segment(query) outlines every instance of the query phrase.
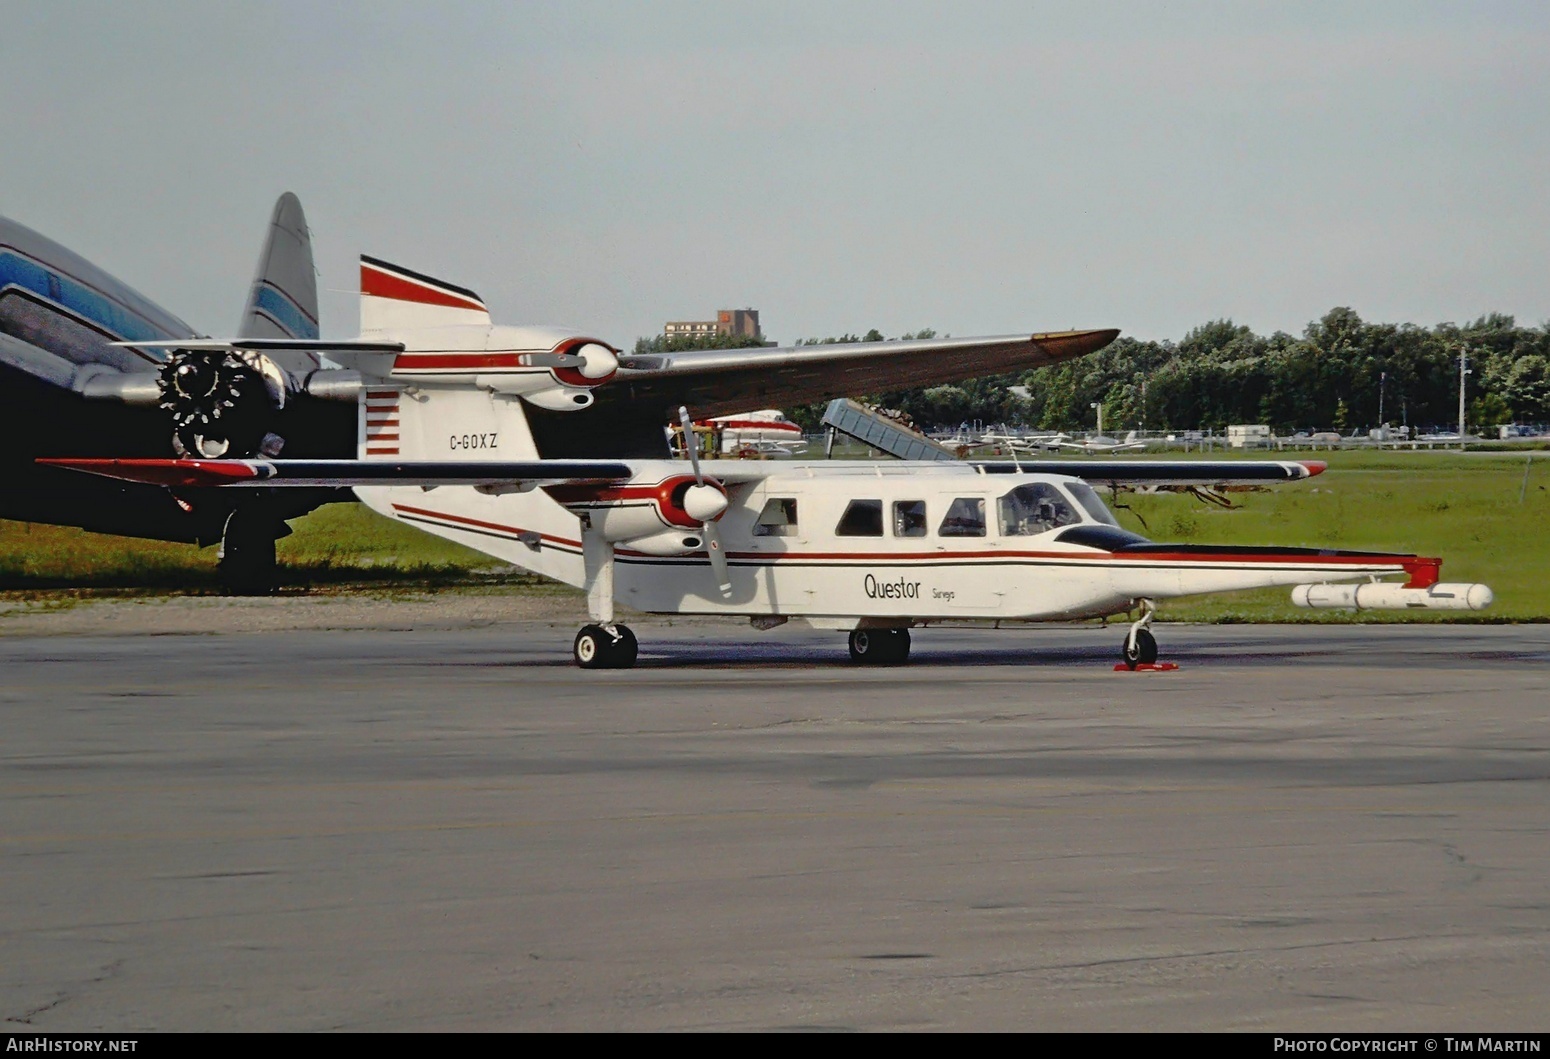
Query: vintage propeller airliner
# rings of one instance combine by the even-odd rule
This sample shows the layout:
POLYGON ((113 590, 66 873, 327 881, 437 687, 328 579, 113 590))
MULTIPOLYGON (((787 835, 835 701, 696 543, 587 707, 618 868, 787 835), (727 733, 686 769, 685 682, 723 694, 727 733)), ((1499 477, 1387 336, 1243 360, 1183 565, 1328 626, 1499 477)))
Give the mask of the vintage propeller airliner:
MULTIPOLYGON (((635 457, 573 458, 535 430, 531 409, 586 410, 598 390, 637 370, 649 401, 674 370, 713 378, 716 364, 747 371, 727 355, 766 356, 764 371, 804 376, 804 349, 683 354, 634 366, 604 342, 568 332, 493 326, 477 294, 374 259, 362 258, 362 339, 313 345, 363 373, 357 460, 205 459, 53 460, 56 465, 165 487, 191 505, 213 488, 351 487, 374 510, 585 590, 590 621, 574 638, 574 661, 584 668, 624 668, 637 660, 637 638, 615 618, 616 602, 645 613, 742 616, 762 630, 795 620, 847 633, 855 662, 904 663, 912 629, 942 624, 1005 625, 1136 614, 1122 642, 1123 665, 1134 668, 1156 664, 1158 648, 1151 629, 1157 599, 1288 585, 1301 605, 1479 610, 1492 600, 1487 586, 1439 583, 1440 560, 1405 554, 1159 544, 1121 528, 1090 483, 1191 485, 1300 480, 1324 470, 1314 462, 1055 461, 1049 462, 734 461, 635 457)), ((1028 359, 1082 333, 940 342, 875 344, 869 356, 956 357, 968 375, 996 369, 1010 354, 1028 359)), ((678 409, 682 429, 692 435, 690 412, 678 409)), ((803 394, 823 389, 807 379, 803 394)))

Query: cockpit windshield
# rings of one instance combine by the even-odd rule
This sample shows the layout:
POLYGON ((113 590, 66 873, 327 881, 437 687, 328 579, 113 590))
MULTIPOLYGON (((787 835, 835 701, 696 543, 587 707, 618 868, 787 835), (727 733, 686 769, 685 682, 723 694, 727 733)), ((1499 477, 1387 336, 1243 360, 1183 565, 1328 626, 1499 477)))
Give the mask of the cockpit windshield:
POLYGON ((1094 489, 1084 481, 1066 482, 1065 487, 1092 519, 1101 523, 1112 526, 1119 526, 1118 522, 1102 501, 1094 489))
POLYGON ((999 499, 998 508, 1001 535, 1005 537, 1034 535, 1083 521, 1068 499, 1052 485, 1045 483, 1029 483, 1016 488, 999 499))

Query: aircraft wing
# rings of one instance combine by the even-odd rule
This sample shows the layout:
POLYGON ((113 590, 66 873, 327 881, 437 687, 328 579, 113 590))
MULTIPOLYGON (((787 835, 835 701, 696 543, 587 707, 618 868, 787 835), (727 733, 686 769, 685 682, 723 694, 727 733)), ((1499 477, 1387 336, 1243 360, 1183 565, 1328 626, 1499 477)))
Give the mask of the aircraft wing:
POLYGON ((226 486, 311 488, 386 485, 433 487, 448 485, 502 487, 620 481, 630 479, 633 470, 626 462, 601 460, 461 461, 310 460, 118 459, 48 458, 37 463, 135 482, 178 488, 198 488, 226 486))
POLYGON ((1132 486, 1202 486, 1261 485, 1304 480, 1326 471, 1328 465, 1321 461, 1273 461, 1205 460, 1196 461, 1071 459, 1062 460, 975 462, 985 473, 1037 473, 1063 475, 1082 479, 1090 483, 1132 486))
POLYGON ((844 394, 869 393, 941 384, 973 377, 1045 366, 1101 349, 1119 336, 1116 328, 992 337, 827 344, 797 347, 690 351, 620 357, 616 380, 598 391, 599 404, 626 403, 670 410, 686 404, 701 419, 759 408, 809 403, 844 394))

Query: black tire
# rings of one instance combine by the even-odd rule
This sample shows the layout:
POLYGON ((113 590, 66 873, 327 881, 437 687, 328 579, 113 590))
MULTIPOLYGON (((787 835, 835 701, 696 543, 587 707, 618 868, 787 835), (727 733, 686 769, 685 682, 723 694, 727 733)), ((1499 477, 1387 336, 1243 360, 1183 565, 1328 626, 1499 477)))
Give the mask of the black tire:
POLYGON ((1122 648, 1122 654, 1125 662, 1132 670, 1139 665, 1150 665, 1156 663, 1158 656, 1158 646, 1154 636, 1147 629, 1141 629, 1136 632, 1134 646, 1128 636, 1122 648))
POLYGON ((883 639, 876 630, 858 629, 849 633, 849 653, 852 661, 859 664, 875 664, 886 650, 883 644, 883 639))
POLYGON ((617 625, 614 627, 620 635, 619 640, 612 645, 613 659, 610 667, 624 669, 633 667, 637 659, 638 653, 638 643, 634 634, 627 626, 617 625))
POLYGON ((275 542, 284 526, 265 514, 238 509, 229 516, 223 532, 222 551, 217 570, 220 583, 225 594, 237 596, 261 596, 274 594, 278 588, 278 580, 275 542))
POLYGON ((901 664, 907 660, 910 647, 910 638, 908 629, 859 629, 851 632, 849 638, 849 651, 852 661, 860 664, 883 665, 901 664))
POLYGON ((583 627, 578 633, 573 644, 573 657, 578 667, 586 669, 619 669, 630 668, 635 664, 638 653, 638 644, 633 632, 623 625, 613 625, 617 637, 601 626, 592 624, 583 627))
POLYGON ((600 626, 590 624, 583 627, 578 633, 573 644, 573 657, 578 667, 585 669, 607 668, 613 640, 600 626))

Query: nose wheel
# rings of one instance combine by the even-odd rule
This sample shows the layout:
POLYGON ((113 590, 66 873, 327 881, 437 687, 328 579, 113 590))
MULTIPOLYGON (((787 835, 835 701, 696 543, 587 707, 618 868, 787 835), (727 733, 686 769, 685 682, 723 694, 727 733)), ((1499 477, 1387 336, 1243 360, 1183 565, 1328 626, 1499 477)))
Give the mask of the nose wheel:
POLYGON ((1128 632, 1122 647, 1122 658, 1126 667, 1133 671, 1141 666, 1155 666, 1158 656, 1158 646, 1155 638, 1149 630, 1156 612, 1156 603, 1150 599, 1144 598, 1139 601, 1142 612, 1141 617, 1133 624, 1128 632))
POLYGON ((573 645, 573 657, 579 667, 585 669, 625 669, 634 666, 638 653, 638 644, 633 632, 621 624, 598 625, 589 623, 578 632, 573 645))
POLYGON ((910 633, 908 629, 856 629, 849 634, 849 651, 852 661, 862 664, 893 665, 901 664, 907 661, 910 649, 910 633))
POLYGON ((1127 637, 1123 647, 1123 658, 1129 668, 1134 669, 1140 665, 1151 665, 1156 663, 1158 655, 1158 646, 1155 638, 1147 629, 1138 629, 1127 637))

